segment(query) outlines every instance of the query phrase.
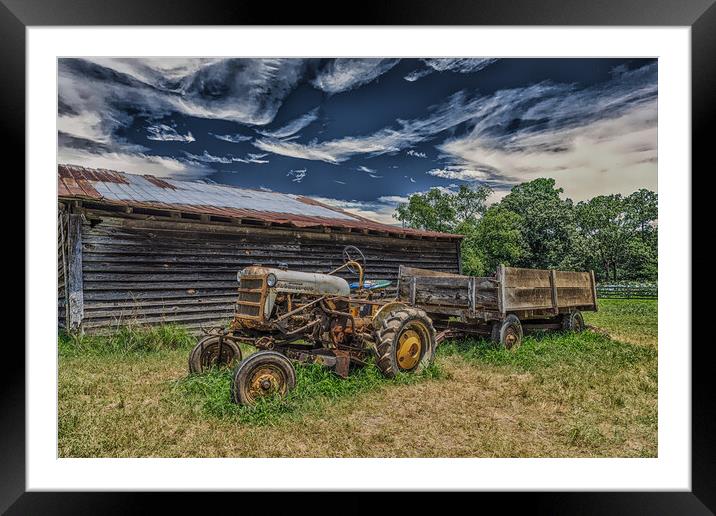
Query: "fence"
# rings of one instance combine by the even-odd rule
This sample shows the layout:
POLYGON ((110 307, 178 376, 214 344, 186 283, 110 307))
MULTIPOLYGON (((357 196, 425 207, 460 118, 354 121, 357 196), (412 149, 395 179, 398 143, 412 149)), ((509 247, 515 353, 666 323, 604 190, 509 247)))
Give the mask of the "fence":
POLYGON ((598 298, 633 299, 653 299, 658 298, 658 288, 656 284, 597 284, 596 289, 598 298))

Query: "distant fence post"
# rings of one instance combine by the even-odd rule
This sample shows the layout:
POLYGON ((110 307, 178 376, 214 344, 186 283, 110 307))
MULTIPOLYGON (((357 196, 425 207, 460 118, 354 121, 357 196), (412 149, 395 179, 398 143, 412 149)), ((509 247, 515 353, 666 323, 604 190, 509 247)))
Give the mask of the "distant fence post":
POLYGON ((598 298, 629 299, 658 299, 658 288, 656 284, 598 284, 596 287, 596 293, 598 298))

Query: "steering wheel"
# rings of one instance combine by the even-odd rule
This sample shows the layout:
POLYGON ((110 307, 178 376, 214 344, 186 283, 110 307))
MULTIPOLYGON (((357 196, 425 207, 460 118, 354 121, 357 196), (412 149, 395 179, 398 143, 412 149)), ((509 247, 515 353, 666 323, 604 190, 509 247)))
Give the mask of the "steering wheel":
POLYGON ((365 269, 366 260, 364 255, 357 247, 352 245, 344 246, 343 253, 344 263, 346 263, 346 267, 350 272, 357 275, 359 271, 347 263, 353 261, 358 263, 365 269))

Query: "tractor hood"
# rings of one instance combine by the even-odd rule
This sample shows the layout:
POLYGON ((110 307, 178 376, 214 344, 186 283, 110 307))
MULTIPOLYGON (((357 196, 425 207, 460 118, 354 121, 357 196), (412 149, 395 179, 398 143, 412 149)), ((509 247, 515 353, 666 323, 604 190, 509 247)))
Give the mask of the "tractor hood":
POLYGON ((279 269, 275 268, 254 266, 243 269, 239 274, 239 278, 244 275, 253 277, 258 276, 265 276, 267 277, 271 274, 276 277, 276 283, 269 287, 277 292, 296 293, 301 293, 319 295, 349 296, 350 289, 347 281, 337 276, 317 273, 311 273, 279 269))

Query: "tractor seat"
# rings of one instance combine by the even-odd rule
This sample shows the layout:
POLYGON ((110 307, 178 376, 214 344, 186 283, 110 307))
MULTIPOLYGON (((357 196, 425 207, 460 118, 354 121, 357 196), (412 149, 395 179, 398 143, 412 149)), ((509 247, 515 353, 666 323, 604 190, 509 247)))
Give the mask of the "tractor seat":
MULTIPOLYGON (((367 290, 373 290, 378 289, 385 288, 391 285, 391 281, 387 280, 364 280, 363 288, 367 290)), ((359 289, 359 282, 358 281, 349 284, 350 289, 359 289)))

